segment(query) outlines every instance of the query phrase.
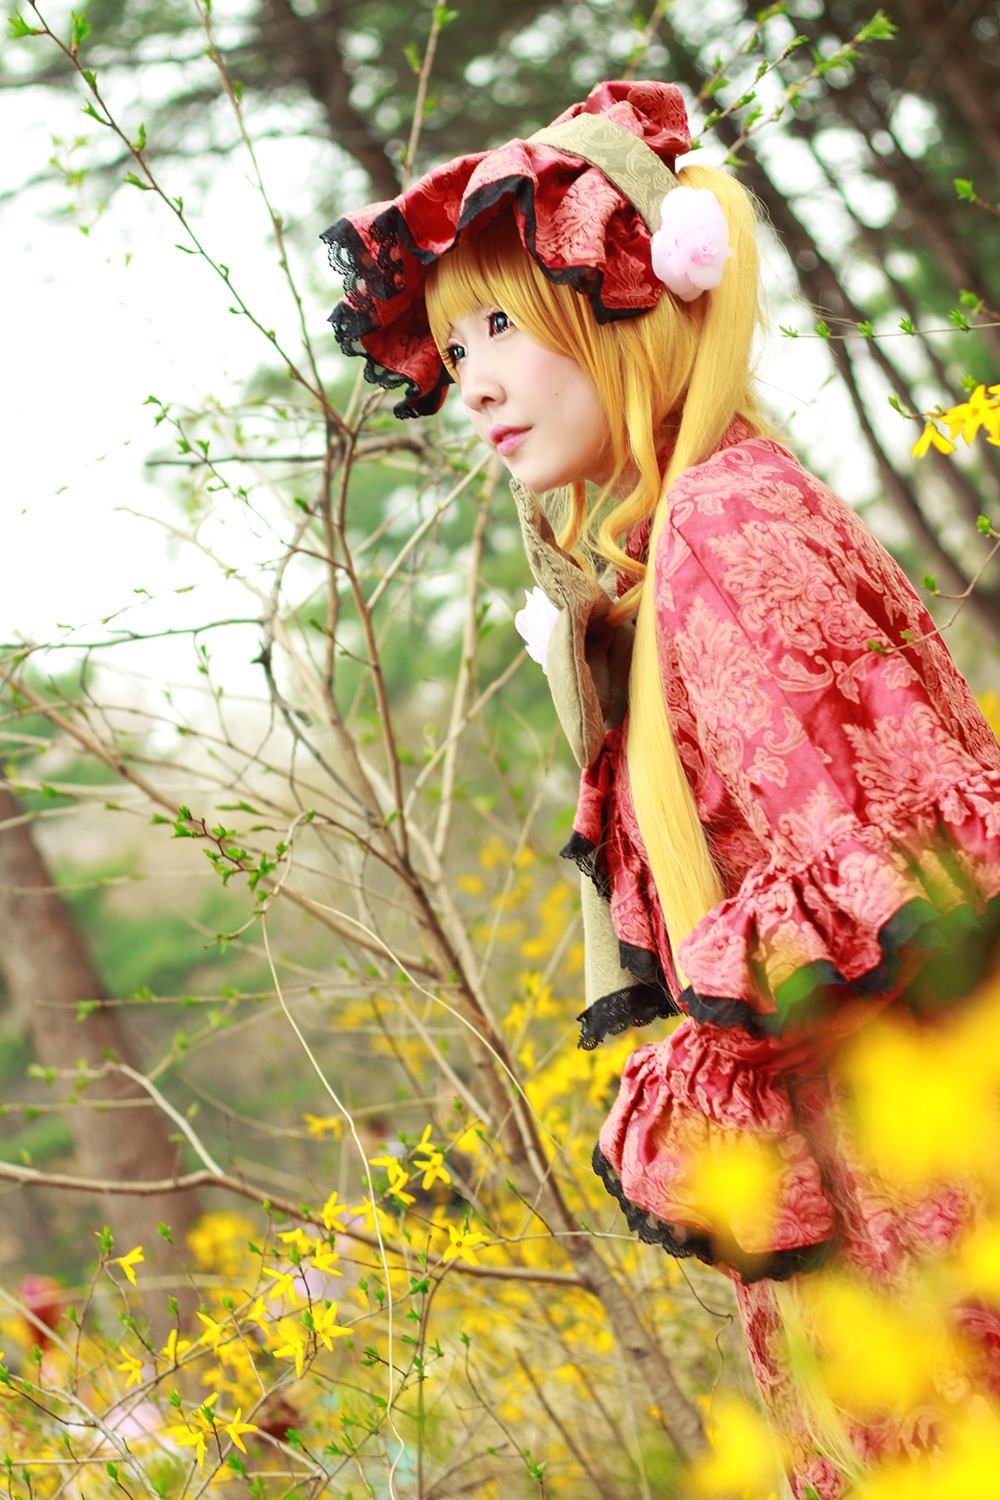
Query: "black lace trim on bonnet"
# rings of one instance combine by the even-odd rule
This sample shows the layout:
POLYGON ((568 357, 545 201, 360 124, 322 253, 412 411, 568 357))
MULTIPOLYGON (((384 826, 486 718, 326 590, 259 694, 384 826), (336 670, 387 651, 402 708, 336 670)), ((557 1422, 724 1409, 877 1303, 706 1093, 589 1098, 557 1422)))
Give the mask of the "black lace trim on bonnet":
POLYGON ((685 1239, 679 1240, 675 1234, 676 1228, 626 1197, 617 1170, 596 1145, 592 1157, 593 1169, 608 1191, 617 1201, 625 1216, 629 1228, 643 1243, 658 1244, 673 1257, 680 1259, 694 1257, 712 1267, 724 1266, 735 1272, 745 1285, 766 1278, 780 1282, 798 1273, 816 1270, 828 1259, 833 1247, 832 1241, 766 1253, 735 1255, 727 1248, 725 1255, 721 1255, 708 1234, 685 1227, 685 1239))
MULTIPOLYGON (((349 218, 342 218, 319 236, 327 245, 330 264, 344 282, 345 297, 328 317, 340 348, 346 355, 365 358, 364 379, 387 390, 407 385, 406 398, 394 407, 394 416, 403 419, 434 414, 452 380, 443 363, 436 385, 426 394, 405 374, 384 367, 361 344, 362 337, 379 331, 385 326, 377 314, 377 304, 387 302, 405 290, 405 276, 399 248, 401 244, 426 267, 441 257, 420 248, 414 242, 402 213, 394 200, 367 229, 378 248, 374 258, 349 218)), ((470 195, 448 250, 458 245, 469 225, 486 213, 481 229, 494 220, 506 202, 515 203, 523 216, 525 243, 529 253, 552 283, 567 283, 590 300, 598 324, 635 316, 635 308, 610 309, 602 303, 603 270, 585 266, 550 269, 536 253, 535 185, 530 179, 518 175, 496 180, 470 195)), ((414 299, 422 302, 422 282, 412 288, 414 299)))

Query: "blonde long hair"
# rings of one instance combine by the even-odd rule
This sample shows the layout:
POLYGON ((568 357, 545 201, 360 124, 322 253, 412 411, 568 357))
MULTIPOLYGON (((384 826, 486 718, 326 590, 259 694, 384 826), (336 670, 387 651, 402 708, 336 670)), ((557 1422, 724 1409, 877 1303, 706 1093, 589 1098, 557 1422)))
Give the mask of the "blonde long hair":
POLYGON ((587 298, 548 279, 523 249, 511 214, 437 262, 428 277, 427 304, 433 338, 443 350, 450 325, 484 305, 498 305, 536 342, 574 358, 593 379, 608 415, 612 434, 614 475, 589 507, 584 483, 574 484, 561 541, 567 548, 585 544, 637 581, 611 610, 611 623, 636 615, 636 639, 629 685, 628 767, 637 818, 673 949, 724 893, 675 742, 666 707, 652 586, 646 588, 647 566, 627 556, 620 545, 635 526, 652 517, 649 562, 669 513, 669 488, 682 473, 710 456, 735 417, 742 417, 755 433, 767 431, 752 394, 751 350, 759 318, 756 219, 752 199, 729 174, 710 167, 687 167, 678 176, 683 185, 714 190, 723 208, 734 252, 718 288, 685 305, 665 293, 654 310, 636 317, 599 325, 587 298), (660 453, 673 443, 665 475, 660 474, 660 453))

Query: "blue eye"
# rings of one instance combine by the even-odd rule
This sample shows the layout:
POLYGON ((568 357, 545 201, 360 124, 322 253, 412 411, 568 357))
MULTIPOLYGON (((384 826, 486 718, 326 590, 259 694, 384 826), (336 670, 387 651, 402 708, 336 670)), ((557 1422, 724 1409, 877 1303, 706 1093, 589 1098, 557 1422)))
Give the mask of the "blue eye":
POLYGON ((445 349, 443 353, 443 361, 448 368, 453 372, 456 370, 459 363, 466 355, 465 347, 459 344, 449 344, 445 349))
POLYGON ((514 326, 509 316, 503 310, 497 309, 489 314, 487 320, 490 336, 495 336, 506 331, 514 326))

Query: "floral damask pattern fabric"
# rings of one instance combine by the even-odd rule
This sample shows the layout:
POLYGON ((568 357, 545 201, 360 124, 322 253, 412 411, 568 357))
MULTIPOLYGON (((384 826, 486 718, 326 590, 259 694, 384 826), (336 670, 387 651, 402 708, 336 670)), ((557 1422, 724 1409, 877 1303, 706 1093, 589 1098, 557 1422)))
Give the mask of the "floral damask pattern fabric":
MULTIPOLYGON (((877 1180, 857 1143, 839 1072, 839 1046, 884 1007, 902 1005, 929 1047, 949 1020, 947 1002, 965 997, 1000 928, 1000 749, 926 612, 899 569, 851 511, 775 442, 735 435, 716 455, 678 480, 652 572, 664 691, 679 751, 723 881, 725 896, 681 944, 676 958, 689 983, 681 991, 629 793, 626 724, 612 732, 582 779, 574 842, 607 893, 624 960, 656 965, 687 1015, 668 1038, 633 1052, 595 1153, 595 1167, 642 1238, 725 1267, 733 1278, 755 1375, 775 1422, 792 1447, 792 1493, 836 1500, 845 1489, 837 1464, 816 1454, 788 1364, 776 1280, 813 1266, 827 1254, 882 1289, 905 1285, 909 1267, 945 1252, 982 1208, 961 1182, 908 1193, 897 1183, 877 1180), (737 1143, 770 1152, 777 1163, 774 1213, 720 1227, 698 1191, 699 1163, 737 1143)), ((914 1450, 927 1440, 917 1415, 848 1433, 858 1455, 914 1450)), ((1000 1384, 1000 1315, 976 1306, 962 1324, 982 1351, 984 1379, 1000 1384)))
MULTIPOLYGON (((1000 749, 924 609, 902 574, 854 514, 772 440, 733 441, 679 481, 655 561, 654 581, 664 689, 680 753, 723 879, 726 897, 682 943, 677 957, 688 982, 677 998, 688 1016, 671 1038, 637 1053, 599 1143, 627 1199, 663 1222, 710 1235, 712 1226, 693 1213, 685 1177, 700 1114, 718 1129, 772 1140, 789 1131, 802 1081, 821 1072, 840 1039, 903 992, 916 1004, 918 974, 957 931, 1000 910, 1000 749)), ((593 872, 606 888, 623 953, 635 971, 642 954, 676 993, 674 962, 629 795, 624 726, 611 732, 583 779, 575 832, 593 851, 593 872)), ((793 1151, 785 1175, 776 1253, 790 1250, 795 1222, 803 1252, 840 1232, 822 1195, 830 1164, 816 1178, 793 1151)), ((946 968, 957 996, 968 983, 956 955, 946 968)))

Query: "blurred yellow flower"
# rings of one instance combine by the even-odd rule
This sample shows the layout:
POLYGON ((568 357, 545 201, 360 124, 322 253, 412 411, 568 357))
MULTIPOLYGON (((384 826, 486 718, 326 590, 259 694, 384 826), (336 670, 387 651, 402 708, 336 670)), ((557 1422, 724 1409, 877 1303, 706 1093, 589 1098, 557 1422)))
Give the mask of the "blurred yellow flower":
POLYGON ((118 1265, 124 1272, 128 1280, 134 1286, 138 1285, 134 1269, 135 1265, 144 1262, 143 1246, 137 1246, 123 1256, 115 1258, 113 1263, 118 1265))
POLYGON ((978 705, 986 720, 995 735, 1000 739, 1000 695, 995 690, 989 689, 976 695, 978 705))
POLYGON ((309 1113, 303 1113, 302 1118, 307 1127, 309 1135, 321 1140, 329 1137, 340 1139, 343 1133, 343 1120, 338 1116, 330 1116, 322 1117, 309 1113))
POLYGON ((1000 1473, 1000 1425, 995 1412, 985 1412, 978 1404, 972 1413, 957 1415, 944 1431, 940 1448, 933 1455, 893 1460, 879 1466, 852 1491, 852 1500, 988 1500, 997 1493, 997 1478, 1000 1473))
POLYGON ((203 1312, 199 1310, 197 1316, 203 1323, 205 1327, 198 1341, 200 1343, 209 1343, 214 1353, 218 1351, 221 1341, 228 1336, 230 1330, 226 1321, 219 1322, 203 1312))
POLYGON ((172 1328, 161 1352, 171 1363, 177 1363, 182 1354, 191 1347, 191 1340, 180 1338, 177 1328, 172 1328))
POLYGON ((709 1430, 710 1451, 694 1462, 688 1472, 689 1494, 703 1496, 746 1496, 748 1500, 768 1500, 781 1482, 781 1469, 773 1435, 764 1419, 736 1396, 726 1395, 714 1400, 709 1430))
POLYGON ((345 1215, 351 1215, 352 1211, 347 1204, 339 1201, 338 1193, 334 1190, 327 1199, 321 1211, 321 1219, 326 1229, 330 1232, 345 1232, 346 1226, 343 1221, 345 1215))
MULTIPOLYGON (((875 1291, 859 1278, 837 1273, 820 1273, 803 1285, 800 1292, 815 1345, 824 1384, 834 1402, 844 1410, 867 1416, 891 1410, 908 1410, 941 1383, 943 1377, 960 1366, 960 1355, 950 1336, 940 1307, 932 1296, 902 1298, 875 1291)), ((793 1344, 791 1355, 794 1364, 796 1352, 793 1344)))
POLYGON ((913 1187, 971 1172, 993 1176, 1000 1153, 1000 1111, 997 1106, 997 1092, 1000 1087, 1000 1055, 993 1044, 997 1021, 997 998, 987 992, 980 1001, 964 1007, 933 1027, 903 1018, 880 1020, 862 1029, 846 1053, 844 1073, 854 1093, 860 1144, 874 1167, 890 1180, 913 1187))
POLYGON ((689 1167, 691 1204, 694 1210, 712 1229, 713 1238, 724 1248, 754 1253, 766 1250, 770 1245, 779 1202, 782 1167, 781 1158, 773 1142, 742 1134, 730 1138, 715 1134, 689 1167))
POLYGON ((186 1424, 175 1424, 167 1427, 167 1435, 177 1448, 187 1445, 194 1446, 196 1463, 199 1467, 203 1466, 206 1456, 207 1435, 205 1430, 200 1428, 196 1429, 192 1428, 186 1424))
POLYGON ((923 458, 932 446, 938 451, 947 455, 954 451, 955 445, 940 432, 934 420, 927 419, 923 432, 913 447, 911 455, 915 458, 923 458))
POLYGON ((126 1389, 129 1389, 134 1383, 137 1387, 142 1384, 143 1374, 143 1362, 126 1352, 123 1361, 115 1367, 120 1371, 127 1374, 126 1389))
POLYGON ((275 1357, 295 1360, 296 1376, 301 1376, 303 1371, 307 1340, 305 1332, 300 1325, 283 1320, 281 1334, 285 1342, 273 1350, 275 1357))

